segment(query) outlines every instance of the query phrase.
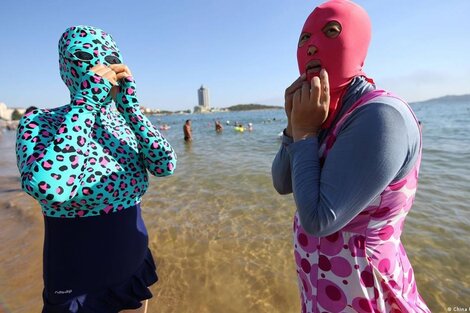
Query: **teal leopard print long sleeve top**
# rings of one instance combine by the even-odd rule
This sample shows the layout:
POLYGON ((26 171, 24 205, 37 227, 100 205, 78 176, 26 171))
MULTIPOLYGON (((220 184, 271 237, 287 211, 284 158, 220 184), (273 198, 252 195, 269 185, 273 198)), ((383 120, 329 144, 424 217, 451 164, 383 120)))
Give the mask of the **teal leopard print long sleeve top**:
POLYGON ((59 42, 59 59, 61 76, 71 93, 71 103, 54 109, 36 109, 28 113, 21 119, 17 133, 17 162, 21 177, 22 188, 30 195, 40 202, 45 216, 70 218, 79 217, 86 217, 112 213, 139 203, 148 186, 148 176, 147 171, 156 176, 172 175, 176 165, 176 155, 169 143, 141 112, 136 95, 136 86, 132 77, 121 80, 115 100, 117 111, 113 109, 110 91, 112 87, 110 82, 92 72, 90 68, 99 63, 106 65, 122 63, 122 58, 111 36, 100 29, 86 26, 76 26, 68 29, 62 36, 59 42))

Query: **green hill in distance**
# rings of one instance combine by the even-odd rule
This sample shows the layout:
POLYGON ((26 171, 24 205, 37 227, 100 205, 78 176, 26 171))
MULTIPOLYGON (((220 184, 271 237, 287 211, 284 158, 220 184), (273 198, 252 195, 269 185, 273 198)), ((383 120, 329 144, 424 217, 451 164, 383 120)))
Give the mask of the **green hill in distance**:
POLYGON ((227 110, 232 111, 241 111, 258 110, 277 109, 284 109, 283 107, 279 106, 274 106, 258 104, 237 104, 239 105, 234 105, 226 108, 227 110))
MULTIPOLYGON (((470 94, 463 95, 448 95, 436 98, 421 101, 409 102, 410 105, 421 104, 451 103, 470 103, 470 94)), ((231 111, 240 111, 261 110, 284 109, 284 106, 277 106, 258 104, 250 103, 252 104, 239 104, 227 107, 221 109, 231 111)), ((164 114, 187 113, 191 113, 191 110, 184 110, 174 111, 162 110, 157 112, 160 114, 164 114)), ((149 114, 156 114, 154 113, 146 113, 149 114)))
MULTIPOLYGON (((429 99, 423 101, 411 102, 410 105, 419 104, 447 103, 470 103, 470 94, 466 94, 464 95, 448 95, 436 98, 429 99)), ((285 109, 281 106, 275 106, 259 104, 238 104, 226 108, 227 110, 232 111, 242 111, 257 110, 280 109, 285 109)))

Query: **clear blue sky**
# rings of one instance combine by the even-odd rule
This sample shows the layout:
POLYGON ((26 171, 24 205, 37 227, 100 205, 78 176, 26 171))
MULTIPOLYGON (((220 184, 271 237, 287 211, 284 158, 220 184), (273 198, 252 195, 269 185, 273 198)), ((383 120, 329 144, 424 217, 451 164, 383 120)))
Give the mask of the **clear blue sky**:
MULTIPOLYGON (((25 107, 32 105, 43 107, 54 107, 67 103, 69 99, 68 91, 59 76, 57 46, 58 38, 67 27, 80 24, 96 26, 112 34, 136 79, 140 103, 146 107, 173 110, 193 108, 197 103, 197 89, 203 84, 210 89, 211 106, 224 107, 241 103, 255 103, 283 105, 283 91, 298 75, 296 59, 296 43, 304 21, 313 8, 321 2, 309 0, 192 0, 76 1, 54 0, 43 1, 23 0, 3 0, 0 13, 0 101, 11 107, 25 107)), ((381 87, 393 91, 409 101, 417 101, 445 95, 470 93, 470 0, 389 1, 357 0, 369 12, 373 27, 373 36, 365 68, 366 73, 381 87)))

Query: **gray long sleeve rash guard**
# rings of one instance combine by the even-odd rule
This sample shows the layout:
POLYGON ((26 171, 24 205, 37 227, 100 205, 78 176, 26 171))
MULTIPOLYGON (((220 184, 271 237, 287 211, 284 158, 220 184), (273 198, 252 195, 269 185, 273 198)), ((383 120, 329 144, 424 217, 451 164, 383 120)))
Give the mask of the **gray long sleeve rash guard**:
MULTIPOLYGON (((319 136, 295 142, 284 133, 282 145, 273 162, 272 173, 274 187, 281 195, 293 192, 301 224, 306 232, 319 237, 331 234, 343 228, 356 216, 391 183, 404 177, 413 167, 419 155, 420 135, 418 126, 409 108, 397 99, 390 97, 381 103, 373 102, 356 110, 342 126, 334 145, 329 152, 321 169, 318 153, 319 146, 326 135, 326 131, 320 132, 319 136)), ((345 96, 341 110, 335 120, 335 124, 363 94, 376 88, 361 77, 357 77, 352 82, 345 96)))

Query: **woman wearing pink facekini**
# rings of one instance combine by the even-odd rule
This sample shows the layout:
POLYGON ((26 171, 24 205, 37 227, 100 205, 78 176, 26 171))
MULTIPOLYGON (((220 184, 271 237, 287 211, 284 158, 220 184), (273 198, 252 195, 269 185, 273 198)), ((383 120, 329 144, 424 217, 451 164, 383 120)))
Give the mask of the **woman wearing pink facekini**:
POLYGON ((345 0, 333 0, 318 6, 307 19, 300 35, 297 54, 300 76, 285 92, 285 106, 288 122, 280 149, 273 162, 272 173, 275 189, 282 194, 293 193, 297 209, 294 219, 294 252, 300 292, 302 312, 430 312, 418 292, 413 270, 400 239, 406 217, 411 208, 416 192, 421 155, 421 131, 417 120, 409 106, 398 97, 376 87, 372 79, 368 78, 362 69, 366 57, 371 35, 371 25, 367 13, 355 3, 345 0))

